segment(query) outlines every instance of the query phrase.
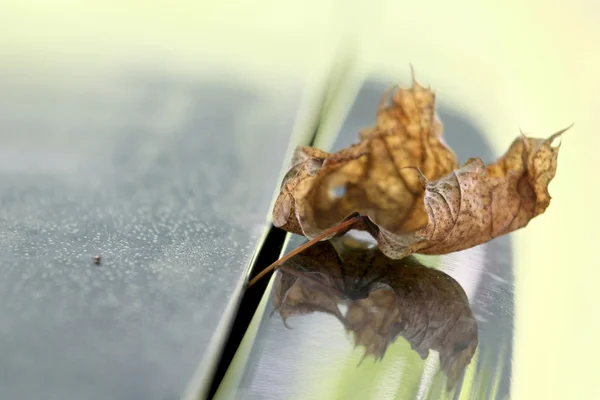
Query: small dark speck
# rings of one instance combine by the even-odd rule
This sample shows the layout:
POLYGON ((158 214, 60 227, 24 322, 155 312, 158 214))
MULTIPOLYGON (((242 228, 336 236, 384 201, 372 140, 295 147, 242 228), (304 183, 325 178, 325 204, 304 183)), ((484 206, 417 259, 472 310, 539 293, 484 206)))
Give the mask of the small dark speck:
POLYGON ((99 265, 101 263, 102 257, 101 255, 97 255, 93 257, 93 263, 97 265, 99 265))

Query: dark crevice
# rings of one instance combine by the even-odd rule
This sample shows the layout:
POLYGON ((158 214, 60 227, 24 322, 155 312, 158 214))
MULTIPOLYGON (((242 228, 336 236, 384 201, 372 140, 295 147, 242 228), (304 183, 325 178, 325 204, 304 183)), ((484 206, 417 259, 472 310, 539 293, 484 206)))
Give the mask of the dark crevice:
MULTIPOLYGON (((235 320, 234 320, 220 358, 213 376, 211 382, 207 398, 212 400, 234 357, 258 306, 265 292, 272 275, 271 272, 249 289, 244 291, 235 320)), ((254 263, 252 269, 251 277, 254 276, 279 258, 285 241, 286 232, 276 227, 271 227, 254 263)))
MULTIPOLYGON (((244 291, 238 310, 211 381, 209 390, 207 396, 208 399, 212 399, 216 393, 236 353, 256 311, 265 293, 273 272, 266 275, 249 289, 244 291)), ((283 248, 287 232, 272 225, 258 253, 257 257, 252 265, 249 279, 251 279, 271 264, 279 259, 283 248)), ((322 121, 321 115, 319 115, 315 122, 313 133, 308 145, 313 146, 322 121)), ((327 101, 324 95, 322 106, 327 101)))
MULTIPOLYGON (((207 395, 207 399, 213 399, 236 353, 256 311, 265 293, 273 272, 271 272, 243 293, 236 316, 233 322, 214 373, 210 381, 210 385, 207 395)), ((333 66, 322 95, 317 113, 315 112, 312 129, 312 135, 307 145, 314 146, 317 135, 323 123, 323 119, 332 103, 333 103, 350 72, 352 63, 347 54, 340 59, 338 64, 333 66)), ((281 229, 271 226, 266 238, 258 252, 255 261, 251 267, 250 275, 251 279, 279 258, 282 252, 287 232, 281 229)))
MULTIPOLYGON (((244 291, 239 306, 237 313, 232 325, 210 384, 209 390, 207 394, 207 399, 213 399, 236 353, 256 311, 265 293, 273 272, 266 275, 249 289, 244 291)), ((272 225, 266 237, 266 238, 258 252, 257 257, 251 267, 250 275, 249 279, 251 279, 279 258, 282 252, 287 232, 272 225)), ((321 118, 317 118, 315 122, 314 133, 308 145, 312 147, 321 122, 321 118)))

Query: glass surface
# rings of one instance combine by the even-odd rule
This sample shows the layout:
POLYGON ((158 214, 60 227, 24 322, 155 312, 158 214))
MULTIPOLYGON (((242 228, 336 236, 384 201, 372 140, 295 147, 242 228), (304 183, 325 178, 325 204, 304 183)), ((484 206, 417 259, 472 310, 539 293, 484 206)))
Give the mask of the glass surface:
POLYGON ((276 93, 260 90, 250 82, 206 77, 186 80, 180 76, 127 69, 115 75, 88 74, 85 82, 45 77, 41 68, 34 83, 0 80, 0 230, 0 385, 3 399, 173 399, 181 396, 198 367, 204 380, 224 338, 223 329, 230 321, 250 260, 265 229, 269 208, 289 143, 301 97, 301 84, 282 83, 276 93))
MULTIPOLYGON (((504 236, 475 248, 439 257, 417 257, 422 264, 437 269, 455 280, 464 290, 478 329, 478 344, 476 353, 464 372, 464 376, 450 392, 445 393, 444 374, 439 372, 440 364, 438 352, 419 349, 420 355, 412 349, 408 339, 400 335, 392 341, 380 362, 370 356, 361 361, 365 352, 364 346, 354 347, 355 341, 336 317, 326 312, 311 312, 304 315, 292 315, 287 319, 288 329, 275 311, 277 284, 272 285, 264 311, 257 313, 255 332, 251 329, 218 394, 217 399, 405 399, 468 398, 503 399, 508 396, 510 388, 514 309, 511 236, 504 236)), ((438 106, 439 117, 444 125, 444 138, 457 154, 461 163, 471 156, 479 156, 488 162, 495 158, 483 135, 467 119, 441 102, 438 106)), ((386 85, 369 80, 361 89, 334 145, 334 151, 357 141, 357 132, 372 123, 377 103, 386 85)), ((437 289, 428 289, 432 295, 412 298, 413 303, 428 310, 427 302, 435 295, 437 289)), ((284 252, 288 252, 303 242, 303 238, 295 235, 284 252)), ((405 311, 399 299, 398 308, 414 316, 419 313, 405 311)), ((421 317, 426 320, 432 315, 426 311, 421 317)), ((346 304, 340 308, 347 310, 346 304)))

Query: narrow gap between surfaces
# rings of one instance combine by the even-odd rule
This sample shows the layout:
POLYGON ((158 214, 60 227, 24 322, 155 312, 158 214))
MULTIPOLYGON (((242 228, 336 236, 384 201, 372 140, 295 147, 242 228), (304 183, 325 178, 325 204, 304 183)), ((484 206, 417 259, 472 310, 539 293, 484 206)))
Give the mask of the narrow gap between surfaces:
MULTIPOLYGON (((207 395, 207 399, 212 399, 215 395, 236 353, 258 307, 265 293, 273 272, 266 275, 249 289, 244 291, 239 306, 236 316, 233 322, 213 376, 210 381, 210 386, 207 395)), ((272 225, 258 253, 257 257, 251 268, 250 279, 255 276, 271 264, 279 259, 282 252, 287 232, 272 225)), ((319 127, 321 118, 318 118, 315 126, 313 135, 308 145, 313 146, 319 127)))
MULTIPOLYGON (((271 272, 243 293, 236 316, 233 322, 214 373, 210 381, 210 385, 207 395, 207 399, 213 399, 236 353, 258 307, 265 293, 273 273, 271 272)), ((307 146, 314 146, 317 135, 321 126, 328 107, 339 92, 344 81, 349 75, 351 62, 340 62, 333 67, 320 102, 320 107, 315 119, 311 138, 307 146)), ((258 255, 251 267, 250 279, 274 262, 280 258, 284 245, 287 232, 272 225, 258 253, 258 255)))
MULTIPOLYGON (((266 290, 270 280, 272 272, 260 280, 250 290, 245 290, 241 299, 237 313, 233 322, 218 363, 211 381, 208 393, 208 398, 212 399, 216 393, 234 357, 266 290)), ((286 232, 278 228, 272 226, 269 231, 265 239, 251 270, 251 276, 254 276, 279 258, 282 250, 286 235, 286 232)))

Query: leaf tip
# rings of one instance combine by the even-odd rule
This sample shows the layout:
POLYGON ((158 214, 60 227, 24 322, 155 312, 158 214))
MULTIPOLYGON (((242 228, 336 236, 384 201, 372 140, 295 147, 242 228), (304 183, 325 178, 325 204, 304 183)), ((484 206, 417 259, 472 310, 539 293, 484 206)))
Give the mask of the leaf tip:
POLYGON ((416 80, 414 67, 411 62, 410 64, 409 62, 409 66, 411 74, 411 81, 413 85, 416 83, 417 83, 416 80))
MULTIPOLYGON (((567 131, 571 129, 574 125, 574 122, 568 126, 551 135, 550 137, 545 140, 546 143, 551 144, 552 144, 553 141, 561 136, 567 131)), ((561 144, 559 143, 558 147, 560 147, 561 144)))
POLYGON ((523 139, 527 139, 527 136, 524 131, 520 128, 519 131, 522 138, 523 139))

